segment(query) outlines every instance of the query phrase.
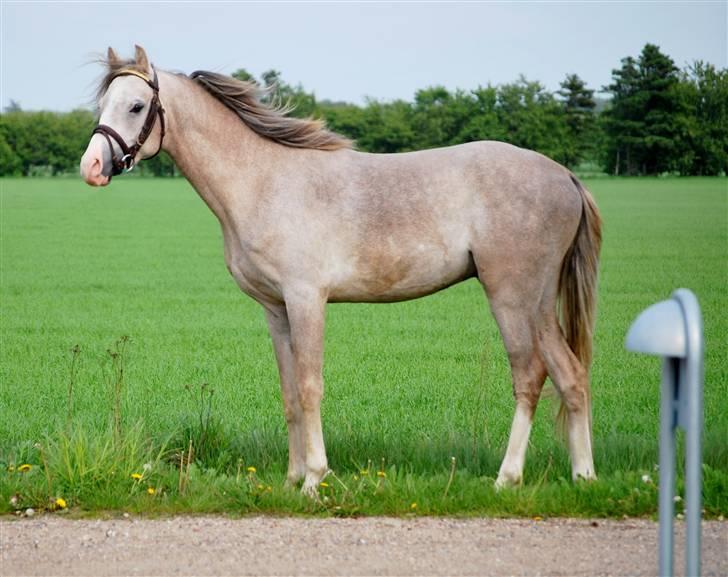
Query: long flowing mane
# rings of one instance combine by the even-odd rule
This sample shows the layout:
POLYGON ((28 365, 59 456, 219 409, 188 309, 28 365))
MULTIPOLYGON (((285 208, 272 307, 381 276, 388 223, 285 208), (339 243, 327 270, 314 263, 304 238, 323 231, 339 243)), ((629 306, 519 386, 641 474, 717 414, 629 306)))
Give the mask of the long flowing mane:
MULTIPOLYGON (((262 97, 269 93, 269 89, 261 87, 257 83, 238 80, 229 76, 207 71, 195 71, 189 77, 236 114, 247 126, 260 135, 287 146, 293 147, 326 150, 353 148, 352 141, 327 129, 324 120, 309 118, 304 119, 287 116, 293 108, 285 104, 277 105, 270 105, 261 101, 262 97)), ((97 101, 105 94, 114 78, 123 70, 132 70, 146 74, 146 69, 140 66, 132 59, 114 59, 99 58, 100 62, 106 66, 106 73, 100 80, 96 93, 97 101)))
POLYGON ((293 109, 286 105, 269 105, 262 102, 261 98, 267 94, 268 90, 253 82, 241 81, 228 76, 207 71, 196 71, 189 75, 191 79, 235 113, 247 126, 260 135, 271 139, 286 146, 326 150, 334 150, 352 147, 352 141, 326 129, 325 121, 311 118, 302 119, 286 116, 293 109))

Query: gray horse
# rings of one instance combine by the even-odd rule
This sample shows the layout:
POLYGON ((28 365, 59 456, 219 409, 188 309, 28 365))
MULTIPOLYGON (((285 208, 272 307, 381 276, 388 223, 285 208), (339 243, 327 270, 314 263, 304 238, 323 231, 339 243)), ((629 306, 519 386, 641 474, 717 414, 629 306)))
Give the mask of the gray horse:
POLYGON ((85 182, 97 186, 107 185, 113 175, 164 148, 222 224, 226 265, 242 290, 264 306, 277 360, 289 437, 288 483, 303 481, 303 493, 313 494, 328 470, 320 417, 325 307, 327 302, 390 302, 419 298, 474 276, 481 282, 504 340, 510 362, 516 407, 507 449, 495 486, 520 483, 534 411, 548 373, 561 397, 574 478, 594 479, 589 378, 601 228, 599 213, 590 194, 568 170, 540 154, 498 142, 477 142, 434 150, 396 154, 370 154, 354 151, 349 140, 328 131, 320 121, 290 118, 284 110, 260 103, 261 87, 210 72, 195 72, 191 76, 155 71, 142 48, 137 46, 134 60, 121 60, 110 47, 99 92, 100 123, 79 165, 85 182))

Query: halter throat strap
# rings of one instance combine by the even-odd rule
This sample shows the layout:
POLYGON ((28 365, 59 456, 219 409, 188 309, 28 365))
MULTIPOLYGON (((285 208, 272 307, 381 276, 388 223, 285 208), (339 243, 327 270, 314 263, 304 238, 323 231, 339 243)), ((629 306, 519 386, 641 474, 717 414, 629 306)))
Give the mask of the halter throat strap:
POLYGON ((160 140, 158 149, 150 158, 157 156, 161 150, 165 132, 164 110, 159 99, 159 88, 157 71, 152 67, 154 75, 151 79, 141 72, 133 70, 122 70, 115 75, 114 79, 121 76, 135 76, 145 81, 153 89, 153 95, 145 121, 134 144, 128 145, 121 136, 112 127, 102 124, 98 124, 91 134, 100 134, 105 137, 111 153, 112 171, 112 176, 116 176, 124 171, 131 171, 135 165, 135 158, 151 133, 158 117, 160 122, 160 140), (116 141, 122 152, 122 158, 116 155, 112 140, 116 141))

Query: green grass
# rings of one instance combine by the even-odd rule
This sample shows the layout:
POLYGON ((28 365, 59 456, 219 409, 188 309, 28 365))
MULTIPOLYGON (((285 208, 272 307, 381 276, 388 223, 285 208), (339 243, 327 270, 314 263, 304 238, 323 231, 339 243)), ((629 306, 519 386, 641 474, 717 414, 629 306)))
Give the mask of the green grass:
POLYGON ((219 224, 187 183, 181 180, 118 179, 108 189, 92 189, 73 179, 1 180, 1 223, 0 512, 23 506, 44 507, 50 497, 63 497, 76 510, 200 511, 357 514, 645 515, 656 512, 656 489, 641 476, 656 478, 659 389, 659 360, 626 352, 622 340, 639 311, 681 286, 695 290, 703 309, 706 341, 704 498, 707 515, 728 514, 728 377, 726 308, 728 208, 726 179, 644 179, 589 180, 605 221, 593 378, 595 459, 599 482, 574 485, 569 481, 568 452, 554 436, 550 404, 543 401, 536 418, 522 489, 495 493, 492 484, 505 448, 513 407, 507 358, 479 284, 472 280, 425 299, 389 305, 332 305, 328 307, 325 370, 324 430, 330 464, 336 474, 321 491, 327 499, 315 504, 282 487, 287 459, 285 427, 274 359, 261 308, 238 290, 224 266, 219 224), (192 437, 197 461, 182 470, 184 489, 180 491, 180 456, 183 460, 192 437), (122 357, 110 357, 122 335, 130 336, 122 357), (34 466, 28 473, 7 470, 26 462, 34 466), (130 479, 132 472, 145 472, 141 482, 130 479))

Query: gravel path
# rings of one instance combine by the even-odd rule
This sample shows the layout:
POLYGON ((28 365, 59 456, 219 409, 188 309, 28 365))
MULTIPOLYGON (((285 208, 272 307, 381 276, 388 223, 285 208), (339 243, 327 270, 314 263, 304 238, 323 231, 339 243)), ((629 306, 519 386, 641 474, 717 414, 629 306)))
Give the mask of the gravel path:
MULTIPOLYGON (((68 520, 55 516, 42 516, 29 519, 0 519, 0 575, 73 575, 77 576, 136 575, 656 575, 657 525, 649 520, 599 521, 559 519, 540 521, 530 520, 411 518, 311 519, 256 517, 235 520, 222 517, 176 517, 161 519, 68 520)), ((703 575, 728 575, 728 522, 705 522, 703 526, 703 575)), ((676 574, 683 574, 682 549, 683 524, 678 525, 676 574)))

